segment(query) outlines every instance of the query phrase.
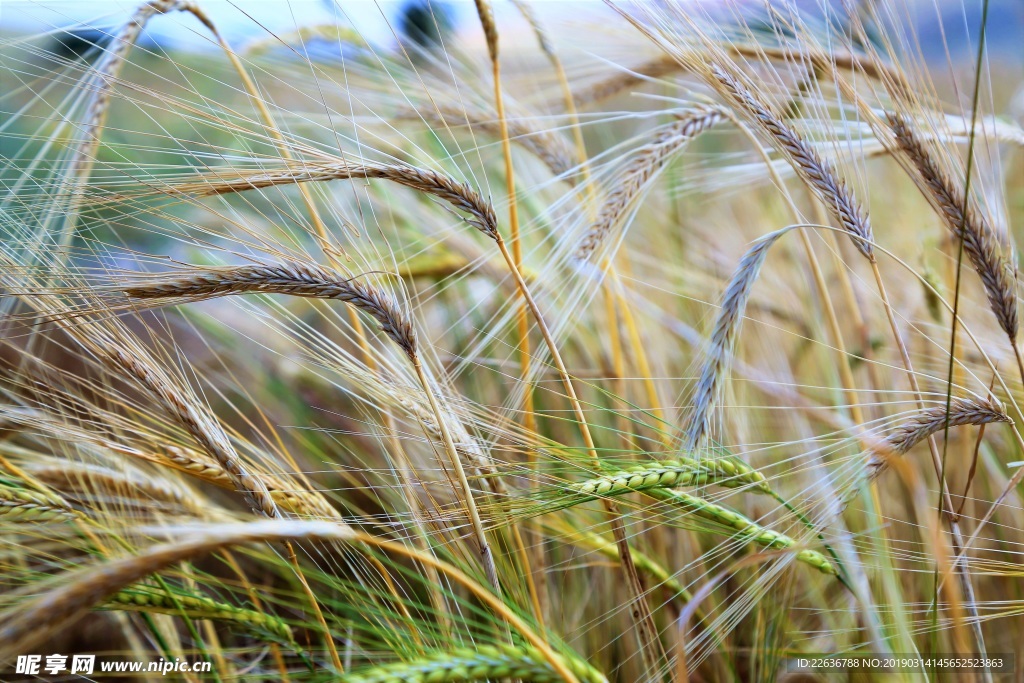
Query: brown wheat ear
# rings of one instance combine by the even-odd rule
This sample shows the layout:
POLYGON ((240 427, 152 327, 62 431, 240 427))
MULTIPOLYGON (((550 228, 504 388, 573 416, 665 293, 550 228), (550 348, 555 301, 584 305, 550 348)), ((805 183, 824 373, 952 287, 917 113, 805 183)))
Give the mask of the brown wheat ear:
MULTIPOLYGON (((890 454, 901 455, 906 453, 918 443, 945 428, 947 423, 947 412, 945 404, 920 411, 903 423, 884 439, 884 446, 888 448, 889 454, 876 449, 871 453, 866 466, 869 480, 877 478, 888 467, 890 454)), ((963 398, 952 398, 950 404, 948 414, 948 423, 950 427, 969 425, 980 425, 994 423, 1013 423, 1000 404, 993 401, 963 398)))
POLYGON ((852 236, 854 245, 864 256, 873 261, 873 232, 869 219, 842 179, 827 162, 821 159, 816 150, 735 77, 716 64, 705 65, 713 83, 751 117, 788 159, 797 173, 826 207, 842 228, 852 236))
MULTIPOLYGON (((382 164, 339 159, 335 161, 295 161, 278 168, 226 171, 202 174, 195 180, 186 183, 163 185, 159 194, 181 194, 193 197, 205 197, 308 182, 324 182, 334 180, 369 179, 384 179, 429 194, 472 216, 467 223, 494 239, 497 232, 497 218, 493 208, 489 202, 471 187, 439 172, 398 163, 382 164)), ((105 197, 102 203, 125 200, 123 196, 105 197)))
POLYGON ((924 182, 923 192, 937 209, 952 234, 963 243, 963 249, 981 280, 991 308, 1001 327, 1012 343, 1016 342, 1018 323, 1016 284, 1013 265, 1007 257, 1007 249, 991 226, 984 213, 965 197, 964 193, 939 166, 934 157, 914 131, 910 122, 906 117, 891 112, 885 115, 901 149, 914 165, 924 182))
POLYGON ((346 278, 321 266, 310 264, 286 263, 273 265, 259 265, 196 270, 185 275, 161 278, 151 283, 141 283, 123 287, 122 291, 131 299, 184 299, 195 301, 224 296, 257 293, 274 293, 311 298, 341 300, 368 314, 378 322, 382 331, 412 358, 416 352, 416 337, 412 323, 390 295, 355 278, 346 278))
POLYGON ((671 157, 689 141, 725 118, 723 110, 718 107, 702 107, 680 115, 677 121, 660 130, 649 143, 640 148, 619 178, 615 188, 608 195, 600 209, 597 218, 584 235, 577 250, 576 257, 581 260, 586 260, 597 250, 637 199, 652 176, 665 166, 671 157))

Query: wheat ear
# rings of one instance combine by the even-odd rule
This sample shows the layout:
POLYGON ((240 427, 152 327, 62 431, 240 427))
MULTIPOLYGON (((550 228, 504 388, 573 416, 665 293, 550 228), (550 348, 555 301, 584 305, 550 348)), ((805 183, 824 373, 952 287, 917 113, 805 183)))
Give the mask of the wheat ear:
POLYGON ((182 614, 195 619, 207 619, 232 622, 251 630, 269 633, 284 643, 295 643, 290 626, 278 617, 263 612, 242 608, 216 601, 208 597, 167 592, 157 588, 143 585, 136 585, 121 590, 109 597, 99 609, 108 610, 137 611, 166 614, 174 616, 182 614))
POLYGON ((993 401, 963 398, 953 398, 950 403, 948 414, 945 405, 921 410, 901 424, 893 432, 886 436, 883 442, 884 449, 873 449, 866 465, 868 480, 877 478, 888 466, 891 455, 903 455, 920 442, 948 426, 979 425, 1002 422, 1013 423, 1000 404, 993 401))
POLYGON ((673 488, 687 486, 701 486, 712 484, 730 488, 745 487, 770 495, 774 495, 763 475, 748 466, 726 458, 707 458, 700 460, 668 460, 646 465, 641 465, 621 471, 559 488, 558 502, 568 501, 573 504, 603 497, 619 496, 634 491, 643 491, 655 488, 673 488))
POLYGON ((129 298, 162 300, 168 303, 199 300, 222 296, 256 293, 277 293, 304 297, 340 300, 373 317, 383 330, 405 353, 412 363, 433 411, 437 427, 465 498, 465 503, 480 549, 482 564, 494 589, 499 592, 500 585, 493 553, 484 533, 472 490, 448 427, 420 361, 415 333, 411 320, 401 311, 392 297, 372 286, 353 278, 346 278, 317 265, 288 263, 269 266, 244 266, 195 271, 185 276, 161 279, 149 284, 135 284, 119 287, 129 298))
POLYGON ((626 211, 635 204, 650 179, 689 141, 725 118, 724 112, 719 107, 703 107, 678 115, 677 121, 661 129, 651 141, 636 151, 633 158, 616 180, 615 188, 607 195, 594 221, 587 229, 577 249, 576 258, 586 261, 596 251, 622 219, 626 211))
POLYGON ((16 522, 29 521, 35 522, 71 520, 79 517, 79 513, 72 508, 61 504, 52 498, 26 489, 4 486, 0 486, 0 522, 18 521, 16 522))
MULTIPOLYGON (((793 547, 797 544, 793 538, 762 526, 740 513, 723 506, 684 492, 655 488, 647 489, 647 494, 722 526, 733 529, 738 532, 738 538, 750 541, 770 549, 774 548, 781 549, 793 547)), ((826 574, 838 576, 835 566, 822 554, 812 550, 805 549, 797 552, 795 556, 798 561, 809 565, 826 574)))
MULTIPOLYGON (((870 78, 879 79, 887 78, 895 82, 902 82, 902 77, 894 68, 882 64, 876 59, 864 58, 855 54, 846 54, 834 51, 826 52, 814 50, 796 50, 788 48, 775 48, 763 45, 749 46, 737 44, 716 45, 724 51, 746 59, 765 59, 802 64, 808 63, 851 71, 860 71, 870 78)), ((685 65, 672 55, 664 55, 653 58, 628 72, 614 75, 598 82, 576 95, 576 106, 586 107, 615 96, 631 88, 635 88, 649 81, 660 79, 685 69, 685 65)))
POLYGON ((177 385, 166 375, 137 355, 111 345, 103 349, 106 360, 138 381, 151 395, 155 397, 176 420, 218 464, 230 478, 236 490, 242 494, 252 508, 271 518, 280 516, 280 512, 263 481, 249 472, 234 448, 229 438, 215 418, 209 416, 195 397, 177 385))
POLYGON ((787 227, 760 238, 744 254, 724 292, 720 310, 711 335, 705 361, 694 392, 693 407, 685 432, 683 448, 685 452, 695 452, 709 432, 712 412, 717 402, 730 365, 734 346, 752 290, 770 248, 780 237, 793 227, 787 227))
POLYGON ((1015 346, 1018 330, 1016 283, 1013 263, 1007 258, 1007 249, 985 215, 972 201, 968 203, 961 188, 941 169, 906 117, 891 112, 886 115, 888 123, 896 137, 900 148, 911 161, 923 180, 925 195, 933 204, 955 238, 962 240, 964 250, 982 282, 991 308, 1001 327, 1015 346))
POLYGON ((88 181, 96 156, 110 103, 113 85, 127 58, 149 20, 154 16, 178 10, 192 11, 193 7, 191 3, 178 0, 151 0, 139 5, 128 21, 122 26, 112 38, 92 76, 94 91, 88 103, 84 121, 78 127, 81 140, 74 149, 68 164, 68 172, 73 177, 71 189, 72 204, 67 213, 67 219, 61 233, 59 244, 66 244, 74 232, 81 190, 88 181))
POLYGON ((821 159, 816 150, 784 122, 782 118, 761 101, 734 76, 715 63, 705 64, 710 83, 726 95, 762 129, 777 148, 784 154, 798 174, 839 223, 840 227, 851 235, 854 246, 869 260, 874 260, 872 243, 873 233, 869 219, 847 187, 844 181, 827 162, 821 159))
POLYGON ((136 555, 82 570, 63 578, 61 585, 0 614, 0 664, 27 651, 59 629, 67 628, 84 616, 89 608, 131 584, 172 564, 237 545, 262 542, 325 541, 367 545, 432 566, 463 587, 500 615, 537 650, 566 683, 579 683, 578 679, 551 647, 493 593, 482 587, 459 569, 403 544, 384 540, 359 532, 344 524, 290 520, 264 520, 250 523, 198 525, 178 529, 168 528, 153 529, 155 533, 170 534, 188 540, 151 547, 136 555))
POLYGON ((258 293, 275 293, 302 297, 340 300, 371 316, 378 324, 381 330, 411 357, 416 351, 416 340, 412 323, 390 295, 355 278, 346 278, 337 273, 313 264, 286 263, 282 264, 232 267, 201 270, 197 269, 179 277, 160 277, 154 282, 118 286, 131 299, 184 299, 195 301, 223 296, 258 293))
POLYGON ((199 180, 163 186, 161 192, 167 194, 182 194, 194 197, 204 197, 299 183, 357 179, 384 179, 436 197, 448 203, 454 208, 470 214, 469 224, 492 238, 497 232, 497 220, 492 205, 474 189, 439 172, 398 163, 384 164, 351 161, 344 159, 328 163, 321 161, 305 161, 275 169, 264 169, 233 172, 229 175, 221 173, 200 174, 199 180))
POLYGON ((77 499, 87 499, 101 497, 121 497, 133 499, 141 508, 154 501, 166 503, 197 516, 205 516, 209 511, 208 506, 177 488, 157 478, 145 477, 133 472, 120 472, 101 466, 62 460, 59 464, 53 463, 38 465, 30 463, 26 468, 31 474, 48 485, 77 499))
MULTIPOLYGON (((390 664, 353 672, 342 677, 338 683, 458 683, 472 681, 503 680, 510 679, 533 683, 553 683, 562 679, 535 649, 529 647, 496 645, 442 652, 418 659, 390 664)), ((607 683, 607 678, 579 658, 561 656, 562 661, 576 676, 581 683, 607 683)))

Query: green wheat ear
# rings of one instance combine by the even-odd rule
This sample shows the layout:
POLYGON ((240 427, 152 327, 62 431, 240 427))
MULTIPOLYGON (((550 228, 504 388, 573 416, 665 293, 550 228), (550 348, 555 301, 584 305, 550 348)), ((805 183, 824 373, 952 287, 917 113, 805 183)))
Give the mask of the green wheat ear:
POLYGON ((175 592, 171 594, 158 588, 142 585, 135 585, 115 593, 99 609, 107 611, 134 611, 173 615, 184 615, 194 619, 206 619, 230 622, 256 633, 272 635, 276 640, 289 644, 294 644, 294 638, 290 626, 276 616, 219 602, 207 597, 175 592))
MULTIPOLYGON (((475 681, 513 679, 535 683, 556 683, 562 679, 540 653, 532 648, 523 646, 481 646, 474 649, 460 649, 435 654, 419 659, 364 669, 341 676, 338 683, 457 683, 465 681, 475 681)), ((576 657, 562 657, 562 661, 581 683, 607 683, 607 678, 591 666, 576 657)))
MULTIPOLYGON (((783 549, 797 545, 795 539, 760 525, 742 514, 724 506, 683 492, 663 489, 650 489, 648 494, 714 523, 739 532, 736 537, 753 542, 770 549, 783 549)), ((835 566, 821 553, 811 550, 802 550, 796 553, 796 559, 828 575, 839 576, 835 566)))

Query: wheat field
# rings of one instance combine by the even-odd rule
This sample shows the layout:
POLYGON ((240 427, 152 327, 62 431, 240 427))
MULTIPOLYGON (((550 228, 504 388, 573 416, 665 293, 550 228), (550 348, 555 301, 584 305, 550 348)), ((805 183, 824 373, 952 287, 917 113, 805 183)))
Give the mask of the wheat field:
POLYGON ((1024 218, 1024 59, 1000 41, 1017 6, 996 0, 574 2, 336 3, 326 23, 304 21, 331 3, 285 2, 293 29, 264 25, 245 3, 152 0, 79 24, 45 2, 13 9, 44 17, 45 28, 0 31, 0 680, 340 681, 345 682, 1024 681, 1024 362, 1019 335, 1016 237, 1024 218), (96 655, 97 671, 45 670, 49 655, 96 655), (99 669, 110 661, 179 663, 163 672, 99 669), (388 19, 380 36, 352 20, 375 13, 388 19), (189 34, 198 48, 161 38, 161 26, 189 34))

